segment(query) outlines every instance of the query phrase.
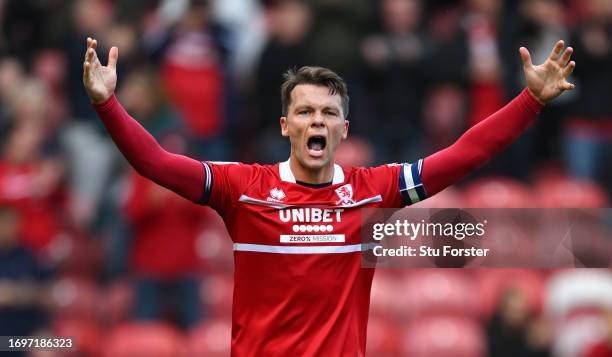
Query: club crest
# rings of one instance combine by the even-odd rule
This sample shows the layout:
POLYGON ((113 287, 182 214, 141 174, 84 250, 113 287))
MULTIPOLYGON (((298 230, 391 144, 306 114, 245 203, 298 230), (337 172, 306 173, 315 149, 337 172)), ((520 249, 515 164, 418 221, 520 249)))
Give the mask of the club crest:
POLYGON ((345 205, 354 204, 355 202, 353 199, 353 190, 351 184, 347 184, 340 187, 335 190, 336 193, 340 199, 336 202, 336 205, 345 205))
POLYGON ((282 201, 286 196, 286 195, 282 189, 275 187, 274 188, 270 190, 270 196, 268 199, 268 201, 277 201, 275 202, 282 201))

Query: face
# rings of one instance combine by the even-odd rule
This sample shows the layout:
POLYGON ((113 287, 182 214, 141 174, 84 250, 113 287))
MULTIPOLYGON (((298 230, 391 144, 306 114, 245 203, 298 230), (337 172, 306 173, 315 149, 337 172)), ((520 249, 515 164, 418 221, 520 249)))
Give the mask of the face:
POLYGON ((13 129, 8 138, 5 149, 5 154, 8 161, 17 164, 24 164, 36 159, 40 151, 44 135, 42 126, 36 124, 31 122, 26 122, 13 129))
POLYGON ((339 94, 332 95, 326 86, 303 84, 295 87, 291 94, 291 101, 288 111, 287 116, 280 119, 282 135, 290 139, 292 152, 291 157, 297 159, 301 166, 309 170, 319 170, 333 163, 336 149, 341 140, 346 139, 348 132, 349 123, 344 117, 341 98, 339 94))
POLYGON ((3 210, 0 213, 0 249, 12 246, 16 240, 17 228, 17 215, 13 211, 3 210))
POLYGON ((499 0, 469 0, 468 4, 472 9, 472 10, 489 16, 498 14, 502 7, 503 3, 499 0))
POLYGON ((384 22, 390 31, 401 34, 410 31, 418 24, 419 18, 419 2, 416 0, 387 0, 381 3, 381 10, 384 22))
POLYGON ((501 313, 506 323, 515 326, 522 324, 528 317, 529 313, 529 309, 528 302, 526 297, 523 293, 519 291, 511 290, 506 295, 501 307, 501 313))

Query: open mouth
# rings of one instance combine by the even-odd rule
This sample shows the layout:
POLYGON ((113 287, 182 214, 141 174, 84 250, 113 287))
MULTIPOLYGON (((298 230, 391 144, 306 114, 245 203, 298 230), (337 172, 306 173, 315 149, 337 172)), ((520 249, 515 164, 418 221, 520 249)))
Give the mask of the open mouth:
POLYGON ((313 136, 308 139, 307 144, 309 155, 317 157, 322 156, 323 153, 326 146, 326 138, 322 136, 313 136))

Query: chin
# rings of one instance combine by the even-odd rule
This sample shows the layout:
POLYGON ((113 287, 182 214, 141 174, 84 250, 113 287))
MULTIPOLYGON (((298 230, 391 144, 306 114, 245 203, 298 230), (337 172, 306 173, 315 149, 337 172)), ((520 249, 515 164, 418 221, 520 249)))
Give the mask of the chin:
POLYGON ((327 165, 328 165, 330 160, 329 157, 325 156, 319 158, 315 158, 307 156, 301 160, 300 161, 303 167, 309 170, 319 170, 323 168, 327 165))

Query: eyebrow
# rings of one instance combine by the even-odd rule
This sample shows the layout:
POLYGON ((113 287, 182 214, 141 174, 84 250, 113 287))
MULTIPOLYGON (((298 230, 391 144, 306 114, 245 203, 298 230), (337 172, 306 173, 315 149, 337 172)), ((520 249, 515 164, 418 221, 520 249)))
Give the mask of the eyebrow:
MULTIPOLYGON (((309 109, 314 109, 314 106, 310 104, 304 104, 300 105, 295 106, 295 110, 309 109)), ((338 108, 334 106, 329 105, 325 105, 322 109, 324 111, 331 111, 340 112, 340 108, 338 108)))

